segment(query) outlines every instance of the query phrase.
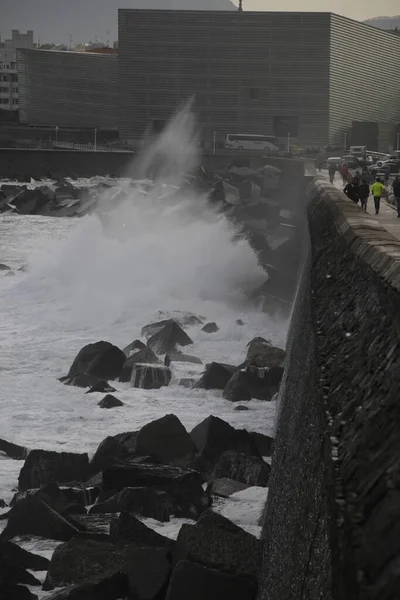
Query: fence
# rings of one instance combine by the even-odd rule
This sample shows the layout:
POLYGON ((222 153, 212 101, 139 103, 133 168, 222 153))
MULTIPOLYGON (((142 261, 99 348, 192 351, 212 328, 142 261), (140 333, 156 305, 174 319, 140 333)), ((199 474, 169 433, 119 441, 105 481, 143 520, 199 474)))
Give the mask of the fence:
POLYGON ((106 152, 125 153, 129 153, 132 151, 124 149, 105 146, 101 146, 96 144, 81 144, 68 142, 64 142, 54 141, 52 143, 53 147, 66 150, 73 150, 87 152, 106 152))

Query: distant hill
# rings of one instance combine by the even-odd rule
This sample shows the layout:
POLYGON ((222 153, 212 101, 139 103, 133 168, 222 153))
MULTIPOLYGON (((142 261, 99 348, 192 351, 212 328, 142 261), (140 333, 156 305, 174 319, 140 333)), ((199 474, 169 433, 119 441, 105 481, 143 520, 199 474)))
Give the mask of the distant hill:
POLYGON ((11 29, 19 29, 23 31, 33 29, 36 42, 39 37, 41 43, 69 44, 71 35, 74 44, 78 43, 98 40, 104 43, 108 39, 110 43, 118 39, 117 8, 162 9, 185 10, 237 10, 236 6, 229 0, 119 0, 115 2, 111 0, 0 0, 1 8, 0 30, 2 38, 11 36, 11 29))
POLYGON ((393 30, 397 27, 400 31, 400 15, 392 17, 378 17, 371 19, 366 20, 365 23, 376 27, 382 29, 389 30, 393 30))

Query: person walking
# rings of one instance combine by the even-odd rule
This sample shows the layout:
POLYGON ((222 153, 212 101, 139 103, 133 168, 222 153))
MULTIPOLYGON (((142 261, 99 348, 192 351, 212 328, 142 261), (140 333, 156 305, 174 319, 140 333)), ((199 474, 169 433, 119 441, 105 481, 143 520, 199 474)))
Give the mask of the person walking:
POLYGON ((384 185, 378 177, 375 182, 371 187, 371 192, 374 198, 375 210, 375 214, 378 215, 380 210, 380 202, 381 198, 385 193, 385 187, 384 185))
POLYGON ((336 172, 336 165, 334 164, 330 164, 328 169, 330 182, 332 185, 334 182, 334 180, 336 172))
POLYGON ((339 168, 339 170, 343 180, 343 185, 347 184, 348 183, 348 179, 349 171, 348 167, 346 163, 342 163, 339 168))
POLYGON ((395 180, 393 183, 393 191, 395 198, 397 210, 397 218, 400 218, 400 180, 399 176, 396 176, 395 180))
POLYGON ((367 206, 368 198, 370 193, 370 189, 368 183, 364 178, 359 186, 358 192, 361 204, 361 208, 366 212, 367 212, 367 206))
POLYGON ((345 187, 343 191, 347 196, 352 201, 357 204, 359 200, 359 187, 356 181, 357 180, 351 180, 345 187))

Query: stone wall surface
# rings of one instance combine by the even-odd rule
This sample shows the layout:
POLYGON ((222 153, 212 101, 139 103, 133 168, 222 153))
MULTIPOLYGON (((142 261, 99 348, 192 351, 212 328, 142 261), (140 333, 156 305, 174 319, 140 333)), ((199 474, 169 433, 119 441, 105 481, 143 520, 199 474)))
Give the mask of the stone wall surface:
POLYGON ((326 182, 315 180, 307 190, 309 235, 305 236, 304 268, 294 308, 288 345, 287 369, 281 391, 274 457, 264 524, 265 552, 259 595, 259 600, 393 600, 400 597, 400 306, 400 242, 326 182))

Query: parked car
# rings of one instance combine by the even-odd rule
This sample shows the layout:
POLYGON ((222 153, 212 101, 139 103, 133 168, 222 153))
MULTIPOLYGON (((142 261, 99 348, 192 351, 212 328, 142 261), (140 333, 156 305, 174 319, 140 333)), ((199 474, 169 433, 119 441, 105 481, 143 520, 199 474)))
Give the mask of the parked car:
POLYGON ((390 160, 381 161, 377 161, 377 163, 371 167, 370 166, 370 170, 374 171, 378 171, 387 172, 395 174, 400 172, 400 160, 398 159, 388 159, 390 160))
POLYGON ((350 155, 346 155, 341 158, 340 161, 342 164, 345 163, 349 169, 356 169, 361 168, 365 165, 365 161, 361 160, 354 156, 350 155))

